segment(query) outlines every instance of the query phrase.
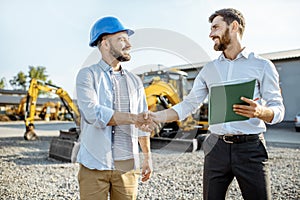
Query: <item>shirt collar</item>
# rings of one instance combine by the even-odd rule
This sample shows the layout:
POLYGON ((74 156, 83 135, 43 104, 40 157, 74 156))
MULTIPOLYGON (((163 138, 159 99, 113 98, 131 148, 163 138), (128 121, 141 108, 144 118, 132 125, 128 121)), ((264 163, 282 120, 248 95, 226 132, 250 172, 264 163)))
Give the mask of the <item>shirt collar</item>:
MULTIPOLYGON (((103 69, 103 71, 112 73, 112 71, 113 71, 111 66, 107 64, 104 60, 101 59, 99 62, 99 66, 103 69)), ((124 71, 125 72, 122 67, 121 65, 120 67, 120 71, 121 75, 124 75, 124 71)))
POLYGON ((102 70, 106 72, 110 71, 111 67, 111 66, 108 65, 105 61, 101 59, 98 64, 99 64, 99 65, 102 69, 102 70))
MULTIPOLYGON (((248 59, 250 54, 246 51, 248 50, 244 50, 247 48, 244 48, 237 56, 235 60, 239 59, 239 58, 243 57, 247 59, 248 59)), ((219 61, 226 60, 227 60, 227 59, 224 54, 223 51, 222 53, 219 57, 218 59, 219 61)))
POLYGON ((245 47, 240 53, 240 55, 246 58, 247 59, 249 59, 249 56, 250 54, 246 49, 245 47))

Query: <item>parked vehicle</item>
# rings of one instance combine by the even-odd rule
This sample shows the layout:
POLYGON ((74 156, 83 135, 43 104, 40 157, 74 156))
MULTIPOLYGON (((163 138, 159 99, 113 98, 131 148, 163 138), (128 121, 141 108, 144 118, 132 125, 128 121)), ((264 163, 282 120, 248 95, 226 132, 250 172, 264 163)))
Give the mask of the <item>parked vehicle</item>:
POLYGON ((295 117, 295 130, 298 132, 300 132, 300 111, 295 117))

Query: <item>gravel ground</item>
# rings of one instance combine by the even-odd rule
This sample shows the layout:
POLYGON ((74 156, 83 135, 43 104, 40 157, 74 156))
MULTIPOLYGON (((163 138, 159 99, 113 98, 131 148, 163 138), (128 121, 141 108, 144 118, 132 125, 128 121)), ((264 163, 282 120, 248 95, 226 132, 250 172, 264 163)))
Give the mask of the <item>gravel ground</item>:
MULTIPOLYGON (((0 138, 0 199, 28 199, 32 200, 37 199, 79 199, 79 192, 77 180, 78 164, 65 163, 49 158, 48 155, 51 137, 43 137, 38 141, 24 141, 22 137, 0 138)), ((153 160, 154 172, 151 180, 145 183, 139 183, 139 194, 138 199, 202 199, 202 189, 203 151, 199 151, 192 153, 181 153, 153 151, 153 160)), ((271 172, 271 179, 273 199, 300 199, 300 149, 288 148, 268 147, 271 172)), ((241 194, 236 181, 234 180, 227 195, 227 199, 242 199, 241 194)))

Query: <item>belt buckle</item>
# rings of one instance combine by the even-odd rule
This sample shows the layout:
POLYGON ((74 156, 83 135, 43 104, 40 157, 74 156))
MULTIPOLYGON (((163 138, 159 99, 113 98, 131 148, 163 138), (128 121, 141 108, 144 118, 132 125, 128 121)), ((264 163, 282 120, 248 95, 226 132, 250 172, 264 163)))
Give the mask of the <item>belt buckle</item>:
POLYGON ((226 140, 226 136, 234 136, 231 134, 226 134, 225 136, 224 134, 222 138, 225 143, 232 144, 235 142, 226 140))

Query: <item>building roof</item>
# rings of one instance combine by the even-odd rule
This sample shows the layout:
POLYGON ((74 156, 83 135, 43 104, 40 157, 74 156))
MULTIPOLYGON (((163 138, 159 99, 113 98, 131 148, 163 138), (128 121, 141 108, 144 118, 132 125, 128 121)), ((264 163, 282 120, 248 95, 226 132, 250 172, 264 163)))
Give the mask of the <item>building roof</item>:
POLYGON ((275 52, 260 54, 261 57, 268 59, 272 61, 277 60, 282 60, 286 59, 299 58, 300 56, 300 49, 293 49, 295 50, 290 50, 275 52))
MULTIPOLYGON (((21 100, 24 97, 20 96, 6 95, 0 95, 0 106, 11 105, 19 105, 21 100)), ((46 103, 47 102, 56 102, 60 101, 61 102, 60 98, 38 98, 36 104, 38 106, 40 106, 46 103)))
POLYGON ((195 68, 195 69, 203 67, 205 64, 209 62, 210 61, 205 61, 207 62, 202 62, 196 63, 186 64, 173 66, 170 68, 175 68, 183 70, 188 69, 195 68))
POLYGON ((23 95, 27 94, 27 91, 23 90, 14 90, 0 89, 0 94, 16 95, 23 95))
MULTIPOLYGON (((261 57, 268 59, 272 61, 279 60, 292 59, 296 58, 300 58, 300 49, 293 49, 295 50, 291 50, 275 52, 260 54, 261 57)), ((186 70, 194 68, 200 68, 204 66, 208 61, 207 62, 203 62, 188 64, 172 66, 172 68, 178 68, 176 69, 186 70)))

